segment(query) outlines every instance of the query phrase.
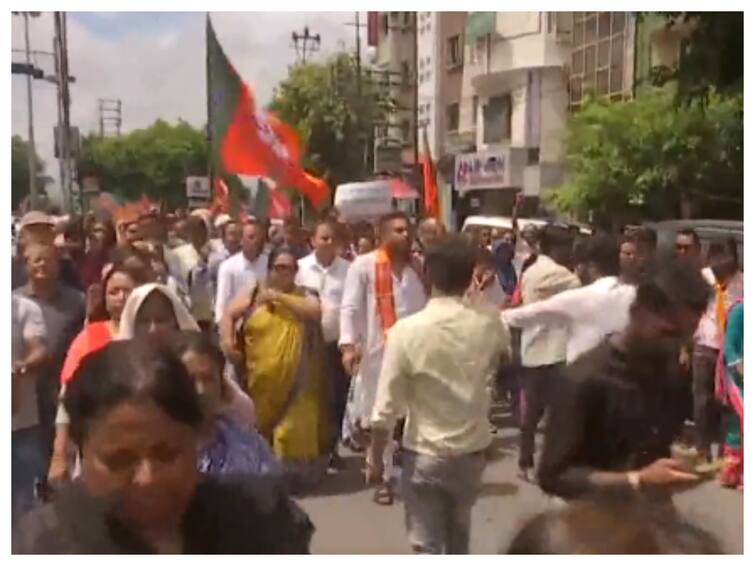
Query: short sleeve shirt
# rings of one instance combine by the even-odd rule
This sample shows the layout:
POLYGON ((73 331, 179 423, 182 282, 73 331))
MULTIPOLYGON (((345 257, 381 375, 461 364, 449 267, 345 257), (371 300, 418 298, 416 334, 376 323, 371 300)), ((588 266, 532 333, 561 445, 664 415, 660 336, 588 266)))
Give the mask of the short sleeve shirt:
MULTIPOLYGON (((12 333, 12 361, 15 362, 23 359, 26 354, 26 345, 29 340, 46 338, 46 331, 43 316, 41 310, 33 301, 16 295, 12 295, 11 319, 12 333)), ((12 431, 21 430, 36 425, 38 421, 38 415, 35 382, 31 379, 25 378, 20 389, 22 405, 12 419, 12 431)))

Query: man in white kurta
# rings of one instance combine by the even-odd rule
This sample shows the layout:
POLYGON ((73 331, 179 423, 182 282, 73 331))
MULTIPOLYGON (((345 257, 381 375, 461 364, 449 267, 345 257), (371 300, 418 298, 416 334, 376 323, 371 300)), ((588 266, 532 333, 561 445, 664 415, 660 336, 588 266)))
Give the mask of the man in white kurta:
MULTIPOLYGON (((341 307, 341 316, 339 344, 343 352, 356 348, 361 352, 354 392, 353 418, 365 428, 368 428, 375 399, 378 378, 381 370, 385 338, 376 302, 376 265, 377 251, 357 257, 348 270, 341 307)), ((396 269, 392 270, 393 303, 397 321, 417 312, 425 306, 426 294, 420 278, 409 262, 409 222, 401 216, 392 220, 384 221, 381 231, 382 244, 389 246, 404 234, 406 238, 406 259, 397 276, 396 269)), ((384 455, 386 481, 390 480, 392 452, 390 445, 384 455)))

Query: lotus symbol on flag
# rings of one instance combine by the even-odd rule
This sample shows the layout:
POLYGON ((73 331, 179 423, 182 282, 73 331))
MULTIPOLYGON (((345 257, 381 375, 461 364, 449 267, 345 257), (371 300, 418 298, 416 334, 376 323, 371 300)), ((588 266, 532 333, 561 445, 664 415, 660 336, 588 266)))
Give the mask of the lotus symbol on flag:
POLYGON ((267 120, 267 116, 264 111, 256 110, 252 118, 256 126, 260 138, 276 155, 280 160, 290 161, 290 154, 287 148, 281 141, 267 120))

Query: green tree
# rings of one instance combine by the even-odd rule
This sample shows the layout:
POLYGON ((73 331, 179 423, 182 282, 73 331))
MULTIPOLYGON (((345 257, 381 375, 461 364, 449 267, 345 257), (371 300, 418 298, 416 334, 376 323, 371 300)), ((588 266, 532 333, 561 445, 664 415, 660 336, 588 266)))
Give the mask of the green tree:
POLYGON ((743 99, 741 95, 726 97, 712 92, 707 95, 708 105, 675 105, 673 89, 653 89, 641 97, 625 102, 611 103, 601 98, 590 97, 581 111, 572 117, 567 128, 565 147, 569 178, 565 184, 546 196, 560 211, 588 218, 599 224, 612 225, 643 219, 661 219, 692 215, 696 216, 741 218, 743 213, 743 99))
POLYGON ((170 207, 185 206, 186 200, 184 180, 186 176, 207 174, 207 151, 205 133, 183 121, 173 124, 158 120, 148 128, 133 131, 124 136, 103 138, 93 133, 84 139, 80 164, 80 176, 97 176, 101 189, 129 200, 137 200, 143 193, 155 201, 163 201, 170 207))
MULTIPOLYGON (((29 144, 19 136, 15 135, 11 140, 11 208, 16 209, 24 198, 28 197, 30 184, 29 181, 29 164, 28 160, 29 144)), ((37 154, 36 158, 37 172, 36 177, 38 190, 41 197, 45 192, 45 185, 47 178, 43 176, 45 165, 37 154)))
POLYGON ((388 96, 387 90, 373 80, 370 74, 363 70, 361 83, 357 80, 358 74, 354 58, 346 53, 337 53, 325 63, 309 63, 292 67, 287 78, 277 86, 269 110, 298 131, 303 146, 304 166, 334 184, 363 178, 370 169, 374 125, 384 120, 394 103, 388 96))
MULTIPOLYGON (((655 84, 662 85, 669 81, 675 81, 678 86, 678 97, 679 101, 704 100, 713 87, 720 93, 741 93, 743 89, 744 47, 744 35, 743 12, 661 12, 668 28, 680 24, 691 25, 691 32, 683 44, 678 66, 673 69, 659 66, 654 69, 655 84)), ((652 13, 641 13, 640 18, 652 13)))

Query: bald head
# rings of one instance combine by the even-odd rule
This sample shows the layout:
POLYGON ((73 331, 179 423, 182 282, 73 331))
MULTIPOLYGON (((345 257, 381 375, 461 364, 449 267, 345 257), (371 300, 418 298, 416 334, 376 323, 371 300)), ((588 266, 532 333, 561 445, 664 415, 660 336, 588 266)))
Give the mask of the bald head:
POLYGON ((418 229, 418 236, 422 246, 426 249, 431 245, 439 238, 445 234, 445 227, 436 218, 426 218, 420 222, 418 229))

